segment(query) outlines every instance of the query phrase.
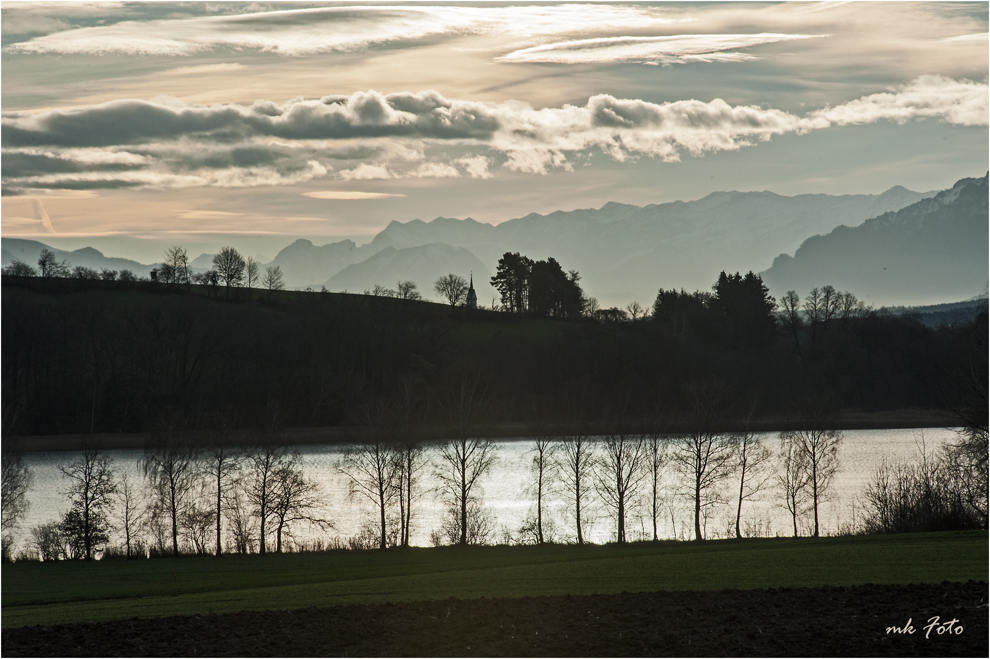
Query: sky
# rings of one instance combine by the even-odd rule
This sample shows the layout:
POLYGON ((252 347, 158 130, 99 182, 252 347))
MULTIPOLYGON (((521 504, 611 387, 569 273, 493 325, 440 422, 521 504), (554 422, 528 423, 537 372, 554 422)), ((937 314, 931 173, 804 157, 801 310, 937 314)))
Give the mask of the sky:
POLYGON ((769 190, 783 195, 879 193, 897 184, 919 191, 943 189, 988 170, 988 6, 987 2, 599 3, 2 2, 2 236, 32 238, 59 247, 97 246, 107 254, 154 262, 165 244, 189 244, 191 255, 227 244, 269 257, 299 236, 321 244, 347 238, 365 243, 390 222, 445 216, 497 223, 533 212, 597 208, 610 201, 642 205, 700 198, 716 190, 769 190))

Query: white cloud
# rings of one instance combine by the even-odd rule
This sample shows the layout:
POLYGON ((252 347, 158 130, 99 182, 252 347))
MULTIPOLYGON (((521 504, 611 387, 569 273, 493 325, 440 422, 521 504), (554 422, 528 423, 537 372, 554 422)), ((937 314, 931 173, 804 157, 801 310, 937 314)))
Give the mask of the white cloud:
POLYGON ((363 163, 351 170, 344 170, 339 173, 340 178, 347 181, 354 180, 380 180, 396 178, 385 166, 375 164, 363 163))
POLYGON ((925 75, 901 87, 800 116, 774 108, 730 104, 721 99, 657 103, 598 94, 583 104, 537 109, 519 100, 496 103, 449 99, 434 91, 385 95, 371 91, 314 100, 296 99, 281 105, 270 101, 203 106, 166 98, 159 102, 123 101, 65 111, 3 115, 4 185, 8 190, 144 187, 159 188, 201 186, 236 187, 293 184, 328 176, 337 164, 336 179, 351 181, 403 178, 492 177, 491 166, 540 175, 555 169, 569 170, 595 152, 620 162, 647 157, 669 162, 747 147, 780 135, 889 120, 935 119, 962 126, 988 125, 988 83, 925 75), (437 149, 460 157, 438 162, 437 149))
POLYGON ((599 4, 595 5, 546 5, 495 7, 475 6, 359 6, 285 10, 236 15, 120 22, 113 25, 66 30, 9 46, 8 50, 34 53, 91 54, 190 55, 221 47, 242 48, 295 56, 337 51, 349 52, 400 40, 414 40, 438 35, 497 34, 529 38, 590 31, 657 28, 682 19, 669 17, 674 11, 662 8, 599 4))
POLYGON ((436 162, 427 162, 414 169, 409 173, 416 178, 454 178, 462 176, 459 170, 448 164, 436 162))
POLYGON ((892 120, 901 123, 918 118, 937 118, 952 124, 968 126, 987 126, 990 115, 990 88, 987 83, 952 79, 936 75, 926 75, 919 78, 893 92, 873 94, 841 105, 811 113, 812 118, 826 121, 831 124, 842 125, 866 124, 884 120, 892 120))
POLYGON ((468 175, 477 179, 488 179, 494 177, 489 168, 489 159, 481 155, 477 156, 461 158, 456 161, 457 164, 464 168, 468 175))
POLYGON ((758 34, 706 34, 651 37, 634 37, 628 36, 587 39, 548 44, 515 51, 495 59, 506 62, 579 64, 627 61, 636 62, 681 63, 692 61, 736 61, 754 58, 750 55, 726 51, 785 41, 822 37, 828 35, 807 35, 762 33, 758 34))

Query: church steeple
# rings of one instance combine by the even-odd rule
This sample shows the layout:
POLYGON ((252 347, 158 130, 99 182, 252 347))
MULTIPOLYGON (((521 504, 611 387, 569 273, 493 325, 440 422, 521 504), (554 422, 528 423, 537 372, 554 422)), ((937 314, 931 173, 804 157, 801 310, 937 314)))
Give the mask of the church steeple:
POLYGON ((470 284, 469 289, 467 295, 467 300, 466 304, 469 309, 477 309, 477 296, 475 290, 473 286, 473 271, 470 278, 470 284))

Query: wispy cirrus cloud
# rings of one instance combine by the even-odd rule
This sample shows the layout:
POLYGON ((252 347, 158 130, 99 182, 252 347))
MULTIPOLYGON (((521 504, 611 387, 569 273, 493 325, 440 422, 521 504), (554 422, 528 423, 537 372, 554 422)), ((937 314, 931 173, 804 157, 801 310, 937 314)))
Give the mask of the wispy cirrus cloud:
POLYGON ((391 42, 417 40, 439 35, 494 34, 526 38, 589 31, 655 28, 683 20, 664 7, 602 5, 545 5, 496 7, 474 6, 423 6, 411 5, 331 7, 260 12, 247 14, 120 22, 110 25, 64 30, 6 47, 11 52, 86 55, 116 54, 185 56, 221 48, 248 49, 294 56, 333 52, 351 52, 391 42))
POLYGON ((553 169, 569 170, 590 153, 600 153, 618 162, 644 157, 675 163, 683 157, 738 150, 784 134, 799 134, 836 126, 931 118, 962 126, 988 125, 988 84, 939 76, 922 76, 909 84, 799 116, 779 109, 712 101, 686 100, 658 103, 603 94, 593 96, 584 104, 538 109, 517 100, 498 103, 450 99, 434 91, 383 94, 373 91, 278 103, 195 105, 168 98, 155 101, 119 101, 74 110, 3 114, 4 189, 7 195, 25 189, 93 189, 101 187, 238 187, 287 185, 326 177, 349 181, 407 178, 492 177, 492 167, 542 175, 553 169))
POLYGON ((329 191, 314 191, 303 193, 303 196, 324 200, 369 200, 389 198, 404 197, 407 195, 402 194, 359 191, 337 190, 329 191))
POLYGON ((701 34, 647 37, 628 36, 587 39, 547 44, 518 50, 495 59, 506 62, 578 64, 620 62, 666 63, 683 63, 693 61, 738 61, 756 58, 752 55, 731 51, 772 43, 823 37, 828 35, 812 35, 762 33, 758 34, 701 34))
POLYGON ((970 34, 962 35, 941 39, 937 42, 940 43, 954 45, 985 45, 990 43, 990 33, 979 33, 975 34, 970 34))

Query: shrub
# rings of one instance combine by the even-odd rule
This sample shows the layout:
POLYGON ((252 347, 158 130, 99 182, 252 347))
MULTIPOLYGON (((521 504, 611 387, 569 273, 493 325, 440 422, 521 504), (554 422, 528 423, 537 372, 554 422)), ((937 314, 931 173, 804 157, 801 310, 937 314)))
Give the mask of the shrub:
POLYGON ((974 529, 982 528, 982 521, 978 512, 965 501, 966 474, 956 467, 951 449, 943 449, 934 457, 923 452, 920 461, 914 464, 901 463, 892 465, 885 461, 879 466, 866 490, 865 496, 868 513, 863 525, 864 532, 875 534, 974 529))

